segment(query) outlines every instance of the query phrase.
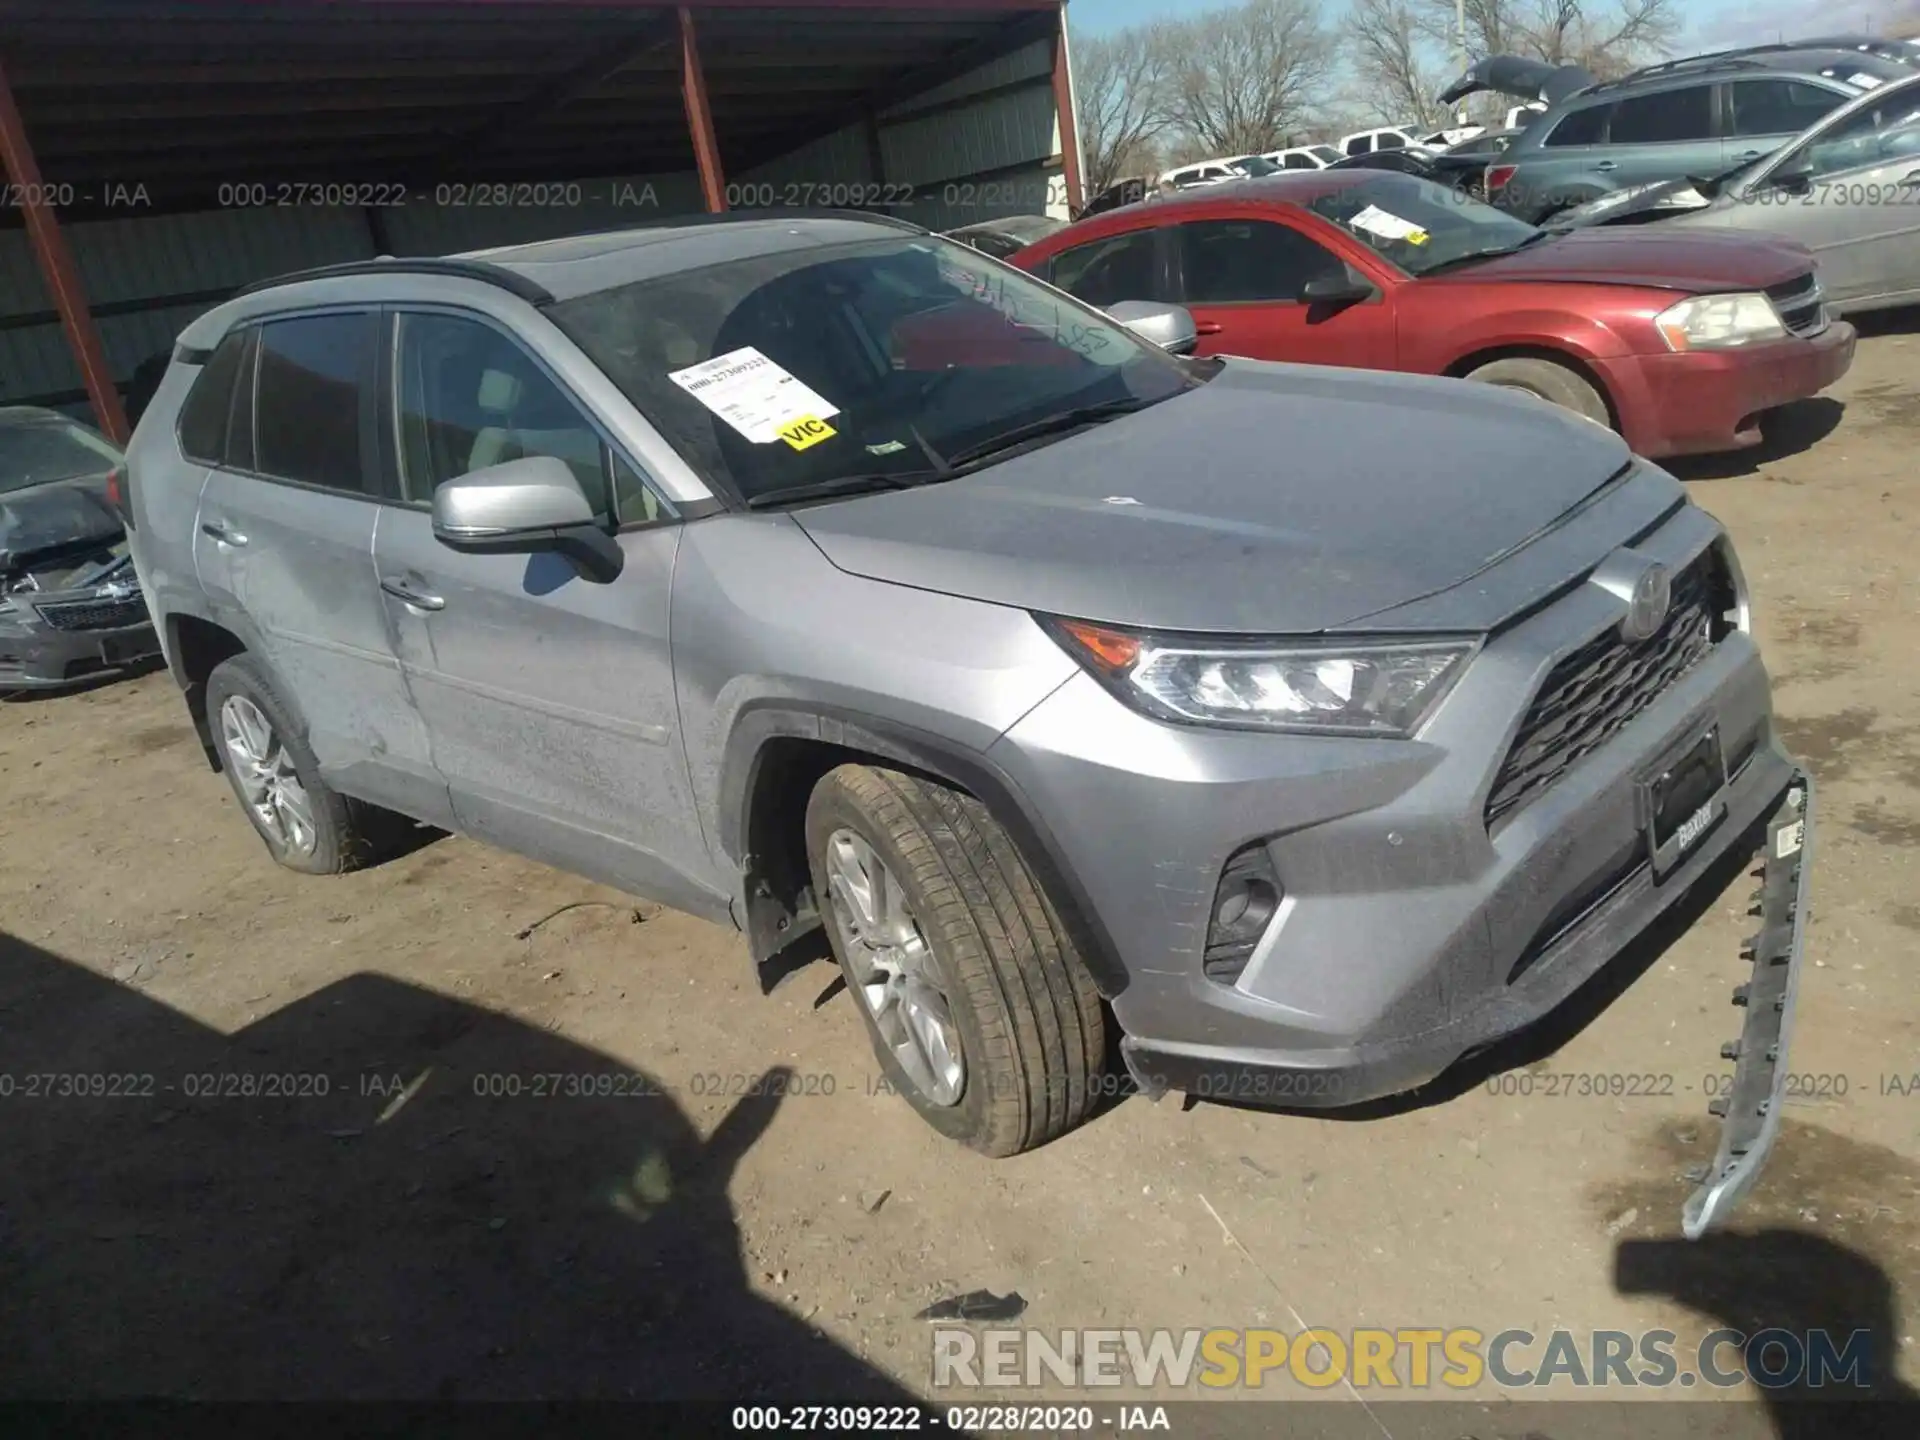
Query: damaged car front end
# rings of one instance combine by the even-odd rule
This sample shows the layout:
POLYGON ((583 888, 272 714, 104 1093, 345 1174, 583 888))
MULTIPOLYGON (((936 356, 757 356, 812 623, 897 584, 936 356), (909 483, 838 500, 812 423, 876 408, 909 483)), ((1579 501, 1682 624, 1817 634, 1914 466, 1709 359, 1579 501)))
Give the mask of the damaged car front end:
POLYGON ((54 688, 131 669, 158 656, 159 646, 127 547, 124 528, 106 493, 107 476, 119 462, 119 453, 106 440, 58 413, 22 407, 0 411, 0 691, 54 688))

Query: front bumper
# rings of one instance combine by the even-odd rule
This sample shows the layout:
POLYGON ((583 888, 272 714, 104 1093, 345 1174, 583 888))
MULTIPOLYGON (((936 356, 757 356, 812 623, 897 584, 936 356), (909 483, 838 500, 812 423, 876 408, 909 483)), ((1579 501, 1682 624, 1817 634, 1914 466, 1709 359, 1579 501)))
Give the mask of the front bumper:
MULTIPOLYGON (((1405 742, 1260 735, 1159 724, 1133 714, 1086 676, 1074 678, 1006 733, 988 756, 1050 826, 1054 864, 1072 876, 1083 907, 1096 915, 1124 980, 1110 995, 1128 1062, 1144 1084, 1286 1105, 1343 1106, 1418 1087, 1470 1051, 1537 1021, 1578 989, 1768 815, 1796 774, 1773 732, 1769 683, 1750 635, 1736 627, 1523 805, 1488 822, 1489 799, 1534 697, 1558 662, 1620 625, 1626 603, 1596 578, 1493 634, 1418 740, 1405 742), (1730 780, 1720 793, 1725 810, 1658 879, 1648 857, 1643 809, 1648 766, 1711 728, 1718 730, 1730 780), (1209 978, 1202 965, 1216 884, 1227 859, 1249 843, 1264 846, 1285 898, 1238 977, 1209 978)), ((1717 524, 1684 506, 1635 542, 1634 549, 1679 571, 1724 542, 1717 524)))
POLYGON ((0 620, 0 690, 52 689, 124 672, 159 658, 161 645, 150 622, 101 630, 62 630, 37 622, 37 618, 21 622, 17 616, 0 620))
POLYGON ((1844 377, 1853 362, 1857 340, 1853 325, 1837 321, 1813 339, 1787 339, 1737 350, 1629 355, 1594 362, 1615 403, 1624 437, 1637 453, 1653 458, 1730 451, 1754 446, 1761 442, 1760 416, 1783 405, 1814 396, 1844 377))

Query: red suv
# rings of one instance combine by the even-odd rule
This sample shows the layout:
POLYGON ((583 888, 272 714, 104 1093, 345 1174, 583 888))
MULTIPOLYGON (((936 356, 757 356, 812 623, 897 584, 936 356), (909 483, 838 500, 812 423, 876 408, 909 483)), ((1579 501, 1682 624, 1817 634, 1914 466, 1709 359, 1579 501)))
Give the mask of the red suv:
POLYGON ((1130 206, 1063 229, 1014 255, 1010 262, 1099 307, 1130 300, 1186 306, 1199 333, 1198 353, 1458 376, 1523 389, 1611 425, 1641 454, 1652 457, 1735 449, 1758 443, 1763 413, 1831 386, 1851 366, 1856 333, 1827 311, 1811 252, 1791 242, 1754 236, 1644 228, 1545 230, 1424 180, 1391 172, 1329 170, 1239 182, 1130 206))

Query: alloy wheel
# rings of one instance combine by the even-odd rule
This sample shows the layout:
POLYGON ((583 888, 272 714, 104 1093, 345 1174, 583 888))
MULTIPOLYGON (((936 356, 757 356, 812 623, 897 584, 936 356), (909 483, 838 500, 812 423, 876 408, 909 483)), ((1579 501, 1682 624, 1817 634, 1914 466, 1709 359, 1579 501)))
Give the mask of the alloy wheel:
POLYGON ((867 841, 853 830, 841 827, 828 838, 825 859, 829 897, 850 971, 882 1039, 907 1077, 928 1101, 942 1107, 957 1103, 965 1087, 966 1069, 961 1038, 929 947, 903 887, 867 841))

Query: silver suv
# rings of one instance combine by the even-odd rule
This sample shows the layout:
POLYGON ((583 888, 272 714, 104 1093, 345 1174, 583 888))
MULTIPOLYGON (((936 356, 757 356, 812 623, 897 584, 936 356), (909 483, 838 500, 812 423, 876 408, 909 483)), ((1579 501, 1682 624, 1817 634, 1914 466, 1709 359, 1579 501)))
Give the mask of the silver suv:
MULTIPOLYGON (((1721 527, 1606 429, 1526 398, 1444 380, 1185 357, 1194 329, 1184 310, 1138 306, 1126 325, 963 245, 869 216, 791 215, 676 224, 437 260, 375 261, 258 286, 192 324, 129 450, 134 556, 194 724, 276 861, 317 874, 372 861, 405 819, 448 828, 741 929, 769 967, 823 925, 890 1079, 938 1130, 996 1156, 1038 1145, 1082 1120, 1103 1094, 1110 1035, 1140 1088, 1329 1107, 1408 1089, 1554 1008, 1772 815, 1780 896, 1803 888, 1804 785, 1778 743, 1739 570, 1721 527)), ((1799 930, 1777 897, 1777 922, 1756 945, 1749 1037, 1719 1162, 1695 1202, 1704 1226, 1749 1182, 1773 1136, 1799 930)))

